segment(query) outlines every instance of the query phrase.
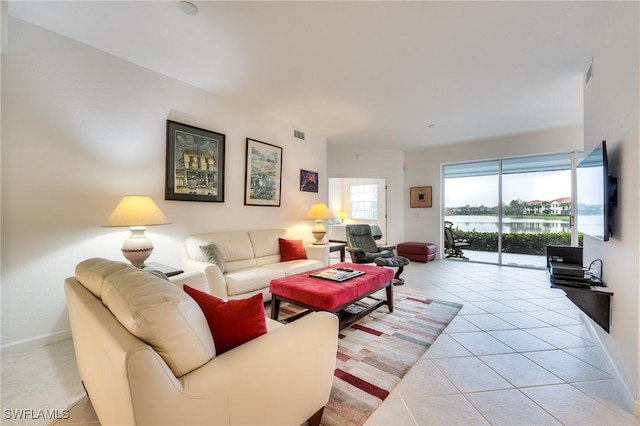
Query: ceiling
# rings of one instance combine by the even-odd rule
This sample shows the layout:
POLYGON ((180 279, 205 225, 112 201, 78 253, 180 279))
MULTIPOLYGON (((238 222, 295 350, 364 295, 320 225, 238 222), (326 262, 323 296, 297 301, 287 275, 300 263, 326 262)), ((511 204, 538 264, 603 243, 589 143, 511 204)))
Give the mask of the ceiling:
POLYGON ((249 104, 294 124, 298 128, 327 135, 329 146, 410 149, 577 124, 583 122, 582 77, 591 60, 592 44, 609 3, 596 1, 505 2, 357 1, 243 2, 193 1, 200 13, 190 16, 181 11, 177 1, 9 1, 9 14, 215 94, 249 104))

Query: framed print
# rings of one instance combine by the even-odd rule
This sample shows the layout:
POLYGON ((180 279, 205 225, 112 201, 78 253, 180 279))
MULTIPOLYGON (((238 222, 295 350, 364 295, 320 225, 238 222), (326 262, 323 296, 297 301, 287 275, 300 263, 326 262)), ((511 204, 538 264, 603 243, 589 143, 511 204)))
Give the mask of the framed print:
POLYGON ((316 172, 304 170, 300 169, 300 191, 318 193, 318 173, 316 172))
POLYGON ((225 135, 211 131, 167 120, 167 153, 165 199, 172 200, 218 202, 224 202, 224 185, 225 135))
POLYGON ((281 198, 282 148, 274 145, 247 138, 246 143, 245 197, 244 205, 265 206, 271 206, 280 207, 281 198))
POLYGON ((421 187, 410 187, 410 208, 432 207, 432 186, 425 186, 421 187))

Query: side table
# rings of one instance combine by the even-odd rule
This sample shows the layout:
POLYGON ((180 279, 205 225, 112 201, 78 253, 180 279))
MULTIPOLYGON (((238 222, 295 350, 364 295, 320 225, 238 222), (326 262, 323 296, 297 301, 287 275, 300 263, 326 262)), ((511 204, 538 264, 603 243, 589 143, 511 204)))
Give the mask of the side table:
POLYGON ((159 270, 164 273, 167 277, 170 277, 178 275, 184 273, 184 271, 180 269, 170 266, 162 264, 155 262, 146 262, 145 265, 146 266, 159 270))
POLYGON ((326 244, 329 246, 329 252, 334 252, 339 251, 340 253, 340 262, 345 262, 346 243, 338 242, 330 242, 326 244))

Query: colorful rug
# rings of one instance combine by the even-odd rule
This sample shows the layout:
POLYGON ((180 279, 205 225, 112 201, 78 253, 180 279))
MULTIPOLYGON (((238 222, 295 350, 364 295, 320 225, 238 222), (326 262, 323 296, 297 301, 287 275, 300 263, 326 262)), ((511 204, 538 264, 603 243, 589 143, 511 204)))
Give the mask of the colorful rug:
MULTIPOLYGON (((350 327, 341 330, 333 385, 329 402, 325 408, 321 424, 327 426, 362 425, 442 332, 462 307, 461 304, 429 299, 422 296, 400 292, 394 289, 394 312, 390 314, 385 306, 365 317, 350 327)), ((281 315, 288 316, 300 311, 291 305, 281 307, 281 315)))

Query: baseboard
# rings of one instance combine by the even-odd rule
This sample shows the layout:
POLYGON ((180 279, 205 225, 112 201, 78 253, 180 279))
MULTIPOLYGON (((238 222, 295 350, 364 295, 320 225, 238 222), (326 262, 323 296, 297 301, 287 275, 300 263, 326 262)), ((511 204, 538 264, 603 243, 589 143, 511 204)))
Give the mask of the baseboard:
POLYGON ((590 320, 582 311, 581 315, 583 323, 589 328, 591 334, 601 349, 607 363, 607 366, 613 377, 616 381, 623 394, 624 405, 630 408, 635 416, 640 416, 640 402, 635 399, 623 379, 606 349, 595 328, 596 324, 590 320))
POLYGON ((21 341, 0 347, 0 350, 3 355, 22 353, 32 349, 54 343, 71 338, 71 331, 69 330, 59 332, 21 341))

